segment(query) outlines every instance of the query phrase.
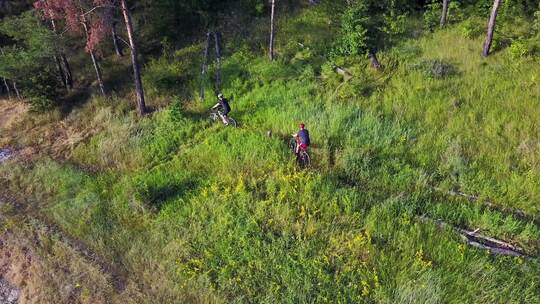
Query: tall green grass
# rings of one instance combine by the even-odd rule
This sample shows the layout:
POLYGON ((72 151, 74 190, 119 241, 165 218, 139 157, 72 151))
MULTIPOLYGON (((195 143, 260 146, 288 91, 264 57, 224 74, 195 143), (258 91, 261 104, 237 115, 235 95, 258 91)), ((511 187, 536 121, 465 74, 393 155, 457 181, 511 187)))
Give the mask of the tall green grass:
POLYGON ((322 30, 321 15, 310 13, 283 23, 282 34, 299 28, 305 46, 290 43, 279 46, 283 59, 270 63, 249 48, 241 47, 223 62, 224 94, 231 98, 232 115, 241 125, 237 130, 208 122, 207 110, 214 102, 212 95, 203 100, 195 98, 199 82, 183 83, 183 89, 175 91, 177 71, 196 76, 196 68, 176 59, 195 56, 191 49, 150 63, 147 81, 157 98, 175 99, 172 106, 140 120, 102 107, 93 120, 106 128, 75 149, 72 158, 78 164, 94 168, 93 172, 51 161, 41 161, 29 167, 12 164, 0 168, 0 176, 8 180, 11 188, 42 202, 43 211, 69 233, 89 244, 96 252, 124 268, 139 283, 148 302, 367 303, 540 303, 540 290, 537 283, 540 265, 535 261, 491 255, 464 245, 453 231, 417 219, 422 214, 517 243, 533 254, 540 254, 540 228, 533 223, 481 206, 484 198, 503 206, 518 208, 532 216, 538 216, 540 174, 538 170, 538 137, 539 63, 531 59, 510 60, 504 49, 487 59, 479 58, 480 40, 463 37, 458 26, 407 41, 379 55, 388 64, 384 73, 373 72, 362 58, 335 58, 336 62, 349 69, 355 77, 347 82, 330 70, 331 63, 321 56, 325 45, 316 39, 322 30), (298 170, 286 145, 299 122, 305 122, 311 133, 313 168, 298 170), (479 204, 434 193, 433 186, 460 190, 481 196, 479 204), (451 66, 456 72, 433 78, 433 62, 451 66), (161 66, 178 64, 168 68, 163 79, 157 80, 161 66))

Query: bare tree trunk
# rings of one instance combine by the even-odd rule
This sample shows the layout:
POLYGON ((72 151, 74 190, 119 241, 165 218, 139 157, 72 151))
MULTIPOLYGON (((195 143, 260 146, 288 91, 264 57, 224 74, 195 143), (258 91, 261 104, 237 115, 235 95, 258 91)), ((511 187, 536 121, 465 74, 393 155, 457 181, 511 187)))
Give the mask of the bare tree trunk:
MULTIPOLYGON (((10 97, 11 99, 11 91, 8 83, 6 79, 7 78, 2 77, 3 81, 7 91, 9 99, 10 97)), ((0 50, 0 53, 3 57, 4 53, 4 52, 1 48, 0 50)), ((15 82, 12 83, 15 84, 15 82)))
POLYGON ((14 81, 12 82, 14 90, 18 99, 21 100, 22 98, 17 86, 17 83, 14 81))
POLYGON ((71 69, 68 61, 64 53, 62 53, 60 54, 60 58, 61 60, 63 65, 66 82, 69 89, 73 89, 73 78, 71 69))
POLYGON ((8 98, 12 99, 11 98, 11 91, 8 83, 6 79, 4 78, 2 78, 3 80, 4 85, 6 89, 8 96, 8 98))
POLYGON ((111 28, 113 42, 115 50, 117 56, 122 57, 123 55, 122 48, 118 41, 119 40, 118 37, 116 29, 116 25, 117 23, 118 22, 114 21, 112 23, 112 30, 111 28))
POLYGON ((368 50, 368 56, 370 60, 372 67, 373 67, 378 70, 379 70, 383 67, 382 66, 378 60, 377 56, 375 51, 370 50, 369 52, 368 50))
MULTIPOLYGON (((106 97, 106 92, 104 84, 102 77, 102 73, 97 59, 94 51, 90 50, 89 52, 96 74, 97 79, 101 94, 106 97)), ((83 17, 82 24, 87 38, 89 34, 87 22, 83 14, 83 17)))
POLYGON ((203 64, 201 74, 201 82, 200 95, 201 99, 204 99, 205 95, 205 76, 207 72, 208 67, 208 63, 209 51, 211 42, 212 32, 208 32, 207 35, 207 41, 206 46, 204 52, 203 64))
POLYGON ((137 98, 137 107, 138 111, 141 116, 146 113, 146 108, 142 83, 140 71, 140 66, 138 60, 138 49, 134 38, 133 27, 130 13, 127 5, 126 0, 120 0, 121 8, 123 13, 131 51, 131 57, 134 75, 135 86, 136 90, 137 98))
POLYGON ((489 55, 492 43, 495 26, 496 19, 501 1, 502 0, 494 0, 494 2, 491 13, 488 25, 488 27, 486 39, 484 43, 482 55, 486 57, 489 55))
MULTIPOLYGON (((73 83, 71 71, 69 64, 66 57, 64 53, 60 52, 59 54, 60 58, 56 54, 54 57, 59 73, 63 83, 67 90, 73 89, 73 83)), ((56 24, 53 17, 51 12, 49 19, 51 24, 53 33, 58 36, 56 24)))
MULTIPOLYGON (((60 60, 58 56, 58 55, 55 54, 54 57, 55 63, 56 63, 59 75, 66 89, 69 89, 68 86, 67 80, 60 60)), ((52 13, 49 19, 51 24, 52 30, 55 35, 57 35, 57 31, 55 22, 53 18, 52 17, 52 13)))
POLYGON ((275 21, 275 0, 271 0, 271 20, 270 37, 269 52, 269 56, 270 60, 273 60, 274 58, 274 43, 275 25, 274 27, 275 21))
POLYGON ((222 54, 221 49, 221 33, 219 32, 214 32, 214 36, 216 52, 216 63, 217 67, 216 74, 215 93, 219 93, 221 89, 221 58, 222 54))
POLYGON ((61 62, 58 56, 56 55, 53 56, 53 57, 57 67, 58 71, 58 73, 66 90, 70 89, 68 87, 68 86, 61 62))
POLYGON ((445 26, 446 24, 448 14, 449 2, 451 0, 443 0, 442 15, 441 13, 440 26, 441 28, 445 26))
POLYGON ((106 96, 106 92, 102 76, 101 67, 100 69, 99 63, 95 55, 95 53, 94 51, 90 51, 90 54, 93 65, 95 69, 97 79, 101 94, 104 96, 106 96))

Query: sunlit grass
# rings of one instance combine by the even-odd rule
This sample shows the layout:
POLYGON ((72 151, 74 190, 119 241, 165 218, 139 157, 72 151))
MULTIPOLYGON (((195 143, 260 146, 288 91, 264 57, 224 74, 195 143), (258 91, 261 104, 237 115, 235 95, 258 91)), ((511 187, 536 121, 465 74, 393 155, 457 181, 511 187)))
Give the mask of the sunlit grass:
MULTIPOLYGON (((297 44, 280 45, 281 60, 271 63, 243 47, 223 61, 224 94, 231 98, 232 116, 238 120, 241 128, 235 129, 210 124, 205 113, 215 100, 209 94, 205 100, 195 98, 199 81, 184 83, 181 90, 175 84, 178 71, 195 77, 199 68, 175 59, 195 56, 195 48, 178 52, 173 60, 165 58, 150 63, 147 81, 152 96, 167 95, 174 105, 141 120, 101 105, 87 122, 103 127, 99 133, 73 150, 72 161, 97 169, 92 172, 50 161, 41 161, 28 168, 20 164, 0 168, 0 176, 8 180, 11 188, 42 202, 44 212, 70 234, 87 242, 96 252, 124 268, 146 288, 142 293, 156 302, 246 302, 275 303, 338 302, 342 303, 539 302, 538 263, 517 258, 495 257, 464 245, 453 231, 417 220, 421 214, 515 242, 534 254, 539 254, 540 229, 534 224, 461 199, 450 198, 432 191, 433 186, 466 191, 504 206, 519 208, 531 216, 537 216, 540 190, 538 122, 540 118, 539 64, 532 59, 510 60, 504 49, 485 60, 479 56, 481 40, 464 38, 457 27, 403 42, 379 57, 389 65, 383 73, 373 72, 362 58, 336 59, 356 76, 347 83, 333 73, 319 52, 310 53, 297 44), (303 171, 296 168, 286 143, 299 122, 306 122, 312 137, 313 168, 303 171), (426 60, 443 60, 458 71, 444 78, 429 77, 430 71, 421 70, 426 60), (177 64, 168 68, 165 77, 159 78, 160 67, 177 64)), ((324 48, 317 39, 324 17, 311 13, 283 23, 283 33, 306 34, 303 43, 316 50, 324 48)), ((93 104, 79 111, 90 114, 93 104)))

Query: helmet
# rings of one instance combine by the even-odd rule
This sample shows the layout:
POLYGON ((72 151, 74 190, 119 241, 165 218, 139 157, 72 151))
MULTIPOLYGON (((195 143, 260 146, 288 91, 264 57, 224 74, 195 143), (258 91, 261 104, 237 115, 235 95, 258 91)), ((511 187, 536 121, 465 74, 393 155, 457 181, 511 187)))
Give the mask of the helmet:
POLYGON ((302 129, 304 129, 305 128, 305 124, 304 123, 300 123, 299 127, 302 129))
POLYGON ((216 96, 219 98, 223 98, 225 96, 221 93, 220 93, 216 96))

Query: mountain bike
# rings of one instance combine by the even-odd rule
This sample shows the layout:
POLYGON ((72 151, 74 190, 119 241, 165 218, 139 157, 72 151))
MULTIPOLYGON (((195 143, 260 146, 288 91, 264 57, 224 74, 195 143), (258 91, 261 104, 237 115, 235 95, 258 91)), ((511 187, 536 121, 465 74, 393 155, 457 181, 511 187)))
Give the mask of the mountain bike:
POLYGON ((300 148, 300 152, 296 153, 298 142, 297 144, 297 140, 293 135, 293 137, 290 141, 289 146, 291 150, 296 157, 296 161, 299 167, 303 169, 308 167, 312 164, 311 163, 310 157, 307 151, 307 147, 306 149, 300 148))
MULTIPOLYGON (((217 121, 222 122, 222 118, 221 118, 223 114, 222 113, 220 110, 211 110, 209 117, 212 122, 216 122, 217 121)), ((228 126, 235 128, 237 127, 237 123, 236 120, 230 117, 227 117, 228 123, 227 127, 228 126)))

